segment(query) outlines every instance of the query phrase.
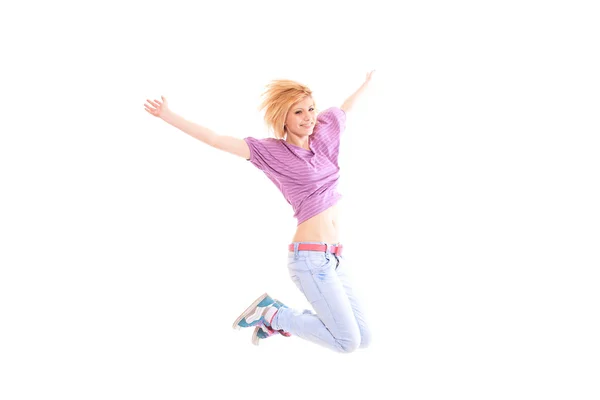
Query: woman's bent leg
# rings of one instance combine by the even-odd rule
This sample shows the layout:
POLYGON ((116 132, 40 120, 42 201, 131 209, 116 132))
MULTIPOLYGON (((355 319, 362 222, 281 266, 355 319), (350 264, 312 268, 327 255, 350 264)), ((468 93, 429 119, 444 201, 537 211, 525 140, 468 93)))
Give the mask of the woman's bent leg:
POLYGON ((274 329, 282 329, 292 334, 340 352, 352 352, 361 344, 361 334, 354 311, 343 284, 336 271, 338 261, 332 253, 301 251, 289 254, 288 269, 292 279, 310 303, 314 311, 306 310, 300 311, 288 308, 279 310, 272 323, 274 329))
POLYGON ((338 266, 336 269, 337 274, 341 282, 345 292, 349 300, 357 323, 359 327, 361 337, 360 348, 364 348, 368 347, 371 341, 371 333, 367 323, 364 311, 360 301, 352 287, 351 279, 348 272, 347 261, 344 257, 338 257, 338 266))

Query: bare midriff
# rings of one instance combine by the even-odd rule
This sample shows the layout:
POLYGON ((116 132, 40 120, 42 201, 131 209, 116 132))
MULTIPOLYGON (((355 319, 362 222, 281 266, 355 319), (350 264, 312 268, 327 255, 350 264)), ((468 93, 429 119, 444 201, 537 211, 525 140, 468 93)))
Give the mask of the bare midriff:
POLYGON ((299 225, 293 238, 293 242, 324 242, 330 244, 336 244, 340 242, 339 229, 339 213, 338 206, 336 205, 329 208, 305 221, 299 225))

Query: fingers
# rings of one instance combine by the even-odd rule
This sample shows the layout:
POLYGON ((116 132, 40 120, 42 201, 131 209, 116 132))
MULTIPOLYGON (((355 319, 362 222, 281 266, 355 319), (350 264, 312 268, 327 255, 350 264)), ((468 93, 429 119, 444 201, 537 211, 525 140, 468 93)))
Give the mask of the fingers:
POLYGON ((161 103, 157 100, 152 101, 147 99, 147 103, 148 102, 154 106, 158 108, 161 107, 161 103))
POLYGON ((154 116, 158 116, 160 113, 161 112, 157 109, 153 107, 149 107, 147 104, 144 104, 145 110, 149 113, 154 116))
POLYGON ((161 106, 162 106, 160 102, 156 100, 152 101, 152 100, 147 99, 145 104, 144 105, 145 109, 149 112, 154 115, 158 115, 160 112, 161 106))
POLYGON ((158 116, 160 114, 154 110, 153 110, 146 108, 145 111, 154 116, 158 116))
POLYGON ((146 101, 148 102, 144 104, 144 106, 145 108, 153 110, 153 109, 160 108, 155 104, 154 104, 149 100, 146 101))
POLYGON ((163 96, 161 96, 162 102, 158 100, 155 99, 155 100, 146 99, 147 102, 152 105, 156 107, 159 107, 163 105, 163 103, 166 103, 167 101, 165 97, 163 96))
POLYGON ((156 116, 160 115, 161 111, 164 106, 166 110, 166 106, 167 102, 165 97, 161 95, 162 102, 158 100, 154 100, 146 99, 146 103, 144 105, 146 111, 155 116, 156 116))
POLYGON ((370 83, 372 76, 375 70, 373 70, 371 71, 366 74, 365 83, 370 83))

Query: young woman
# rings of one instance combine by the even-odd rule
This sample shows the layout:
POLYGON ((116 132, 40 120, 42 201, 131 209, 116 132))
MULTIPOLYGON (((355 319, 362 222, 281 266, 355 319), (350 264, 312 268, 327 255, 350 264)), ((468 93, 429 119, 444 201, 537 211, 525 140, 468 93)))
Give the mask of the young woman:
POLYGON ((317 114, 311 90, 302 84, 288 80, 276 80, 267 85, 261 109, 267 124, 276 137, 260 139, 249 137, 243 139, 219 135, 208 129, 187 120, 169 110, 166 99, 161 96, 161 100, 147 100, 145 111, 213 147, 243 157, 262 171, 276 185, 293 208, 298 223, 296 232, 288 249, 288 270, 291 278, 310 303, 313 309, 301 311, 292 309, 265 293, 257 298, 233 323, 235 329, 254 327, 252 342, 257 345, 259 340, 279 333, 285 336, 294 335, 337 351, 346 353, 369 346, 370 334, 362 309, 353 291, 347 275, 339 237, 339 220, 336 205, 341 196, 336 189, 339 177, 338 155, 341 135, 345 128, 346 113, 350 111, 355 101, 366 89, 372 77, 373 71, 367 74, 364 83, 339 108, 331 107, 317 114))

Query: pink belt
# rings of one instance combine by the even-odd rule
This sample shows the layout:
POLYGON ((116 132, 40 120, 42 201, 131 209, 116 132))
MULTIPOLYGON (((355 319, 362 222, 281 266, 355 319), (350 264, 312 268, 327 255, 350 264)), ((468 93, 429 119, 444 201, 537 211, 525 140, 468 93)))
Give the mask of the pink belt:
MULTIPOLYGON (((310 244, 300 243, 298 246, 298 250, 319 251, 325 252, 327 247, 326 245, 316 244, 310 244)), ((343 247, 340 243, 339 245, 330 245, 330 249, 331 253, 336 255, 341 256, 343 247)), ((294 252, 294 244, 290 244, 288 248, 290 252, 294 252)))

